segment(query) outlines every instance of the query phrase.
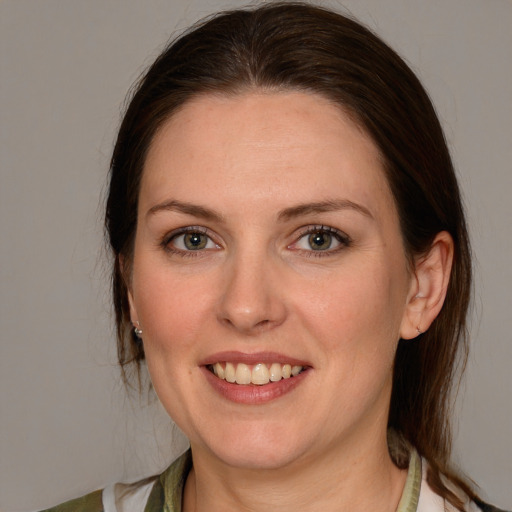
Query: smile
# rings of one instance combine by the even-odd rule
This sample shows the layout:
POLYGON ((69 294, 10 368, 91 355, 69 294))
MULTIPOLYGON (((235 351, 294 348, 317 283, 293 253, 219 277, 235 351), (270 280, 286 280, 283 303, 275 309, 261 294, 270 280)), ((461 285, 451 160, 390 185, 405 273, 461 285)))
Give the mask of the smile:
POLYGON ((297 376, 306 369, 302 366, 288 364, 274 363, 269 364, 259 363, 254 365, 250 365, 243 363, 236 363, 228 362, 222 363, 218 362, 212 365, 208 365, 209 370, 220 379, 224 380, 230 383, 235 383, 241 385, 255 385, 260 386, 297 376))

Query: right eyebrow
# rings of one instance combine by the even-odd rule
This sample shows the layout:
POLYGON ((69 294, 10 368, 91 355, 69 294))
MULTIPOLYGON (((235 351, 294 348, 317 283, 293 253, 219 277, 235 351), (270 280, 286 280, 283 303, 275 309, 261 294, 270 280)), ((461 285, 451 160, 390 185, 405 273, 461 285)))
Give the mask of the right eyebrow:
POLYGON ((373 220, 374 218, 370 211, 365 206, 346 199, 334 199, 324 201, 300 204, 299 205, 287 208, 279 213, 278 218, 285 221, 295 218, 311 214, 321 213, 334 211, 347 210, 345 209, 353 210, 373 220))
POLYGON ((173 211, 212 221, 223 222, 224 220, 222 216, 216 212, 208 208, 191 203, 174 200, 170 200, 158 204, 150 208, 145 216, 150 216, 163 211, 173 211))

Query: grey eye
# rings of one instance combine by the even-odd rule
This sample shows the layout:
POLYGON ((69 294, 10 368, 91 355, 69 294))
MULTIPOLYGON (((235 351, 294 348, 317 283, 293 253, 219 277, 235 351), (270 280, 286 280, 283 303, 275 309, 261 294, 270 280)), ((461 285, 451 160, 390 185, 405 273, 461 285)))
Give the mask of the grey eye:
POLYGON ((332 248, 333 242, 336 241, 333 236, 333 235, 327 232, 323 231, 318 231, 308 235, 308 243, 310 248, 315 251, 323 251, 332 248))
POLYGON ((204 249, 207 245, 208 241, 208 237, 201 233, 188 233, 183 236, 183 240, 185 247, 189 250, 197 250, 204 249))
POLYGON ((209 236, 204 233, 197 231, 188 231, 174 236, 169 243, 171 245, 176 249, 187 252, 192 251, 198 251, 206 249, 214 249, 218 247, 209 236))
POLYGON ((289 246, 289 248, 314 253, 320 253, 324 252, 327 254, 336 252, 337 249, 350 245, 350 238, 337 230, 327 227, 313 227, 301 235, 296 242, 289 246))

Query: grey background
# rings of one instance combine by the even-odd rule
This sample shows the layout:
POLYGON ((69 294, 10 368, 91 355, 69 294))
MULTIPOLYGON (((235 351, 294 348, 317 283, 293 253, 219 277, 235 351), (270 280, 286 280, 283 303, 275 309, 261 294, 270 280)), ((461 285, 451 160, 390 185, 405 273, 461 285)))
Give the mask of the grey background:
MULTIPOLYGON (((102 248, 101 201, 112 143, 127 89, 156 55, 173 32, 218 9, 241 4, 216 0, 40 0, 0 0, 1 130, 0 245, 1 249, 0 458, 0 510, 20 511, 41 508, 81 494, 114 481, 132 479, 162 470, 183 444, 158 404, 125 392, 115 365, 114 339, 108 299, 108 263, 102 248)), ((512 43, 512 3, 508 0, 346 0, 342 4, 396 48, 419 74, 435 102, 446 131, 466 199, 476 259, 476 277, 471 361, 457 407, 455 459, 484 490, 483 494, 502 507, 512 507, 512 340, 512 204, 512 68, 510 58, 512 43)), ((323 5, 343 7, 334 0, 323 5)))

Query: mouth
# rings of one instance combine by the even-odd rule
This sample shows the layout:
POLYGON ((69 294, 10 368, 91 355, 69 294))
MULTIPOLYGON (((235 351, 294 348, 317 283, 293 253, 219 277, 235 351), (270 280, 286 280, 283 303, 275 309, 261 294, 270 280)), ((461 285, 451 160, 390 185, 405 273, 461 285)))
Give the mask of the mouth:
POLYGON ((313 369, 312 365, 305 360, 296 358, 292 356, 273 352, 262 351, 250 353, 238 351, 223 351, 209 356, 199 363, 207 381, 213 389, 221 396, 231 402, 248 405, 260 405, 270 402, 290 393, 294 390, 302 387, 313 369))
POLYGON ((263 386, 269 384, 296 377, 305 371, 307 367, 299 365, 288 363, 283 364, 278 362, 249 364, 226 361, 206 365, 206 368, 214 375, 218 378, 232 384, 237 384, 243 386, 263 386))

